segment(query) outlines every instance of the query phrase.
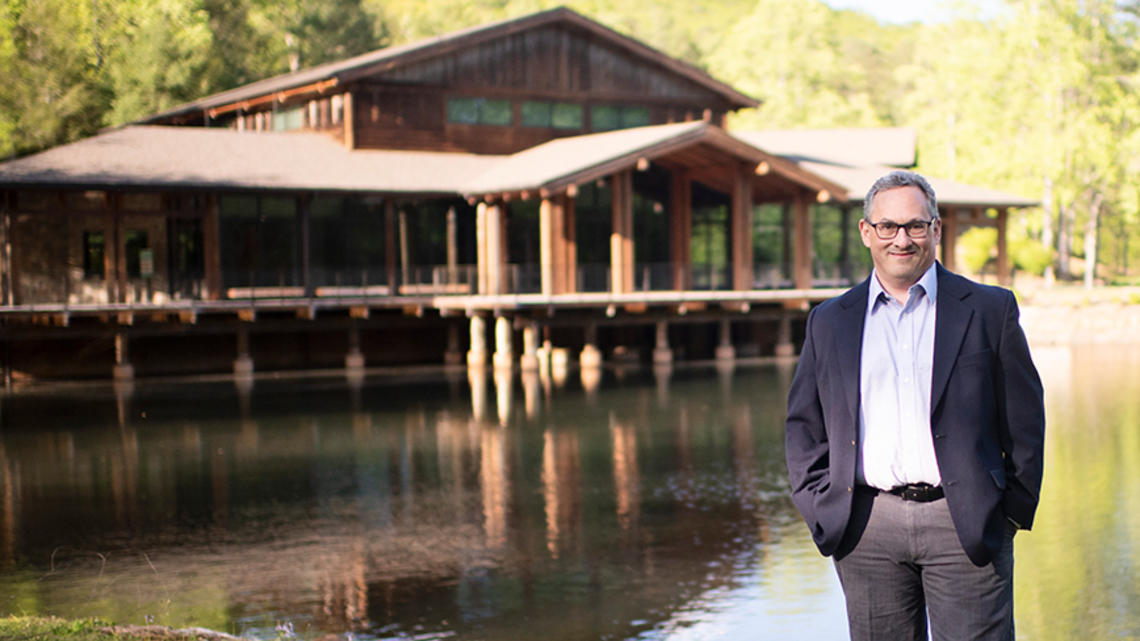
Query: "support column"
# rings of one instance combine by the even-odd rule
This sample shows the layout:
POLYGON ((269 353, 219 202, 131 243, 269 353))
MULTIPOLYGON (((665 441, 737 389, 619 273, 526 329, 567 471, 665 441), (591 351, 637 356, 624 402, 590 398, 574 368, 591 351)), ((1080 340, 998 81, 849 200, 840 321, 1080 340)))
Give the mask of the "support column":
POLYGON ((510 370, 513 366, 513 347, 512 343, 513 335, 510 318, 504 316, 496 316, 495 321, 495 351, 493 357, 493 365, 496 370, 510 370))
POLYGON ((735 359, 735 349, 731 340, 731 322, 727 319, 723 319, 719 321, 719 343, 715 350, 715 359, 719 362, 733 362, 735 359))
POLYGON ((577 293, 577 277, 578 261, 577 254, 575 196, 577 192, 576 188, 568 191, 567 196, 562 202, 563 264, 562 272, 563 276, 561 293, 577 293))
POLYGON ((218 196, 210 193, 207 197, 207 212, 203 222, 203 239, 205 282, 205 289, 202 298, 206 300, 218 300, 224 297, 223 292, 223 278, 221 264, 220 241, 220 217, 218 196))
POLYGON ((813 282, 813 271, 812 267, 813 253, 812 222, 809 204, 805 196, 801 193, 797 193, 794 203, 794 284, 797 289, 811 289, 813 282))
POLYGON ((254 371, 254 364, 250 354, 250 336, 248 327, 243 326, 238 329, 236 337, 237 354, 233 366, 234 374, 238 376, 251 376, 254 371))
POLYGON ((390 296, 398 294, 398 267, 396 213, 396 206, 394 200, 386 199, 384 203, 385 207, 385 236, 386 278, 390 296))
POLYGON ((542 199, 539 211, 540 276, 541 286, 541 293, 545 296, 551 296, 557 293, 558 269, 556 238, 558 229, 554 204, 550 196, 542 199))
MULTIPOLYGON (((1009 287, 1012 282, 1012 274, 1008 249, 1008 236, 1007 232, 1008 220, 1008 208, 1003 207, 997 210, 998 215, 997 220, 997 261, 998 283, 1005 287, 1009 287)), ((1096 266, 1090 266, 1085 269, 1092 269, 1096 266)))
POLYGON ((527 321, 523 328, 523 353, 520 359, 520 367, 523 372, 533 372, 539 370, 538 345, 538 325, 533 321, 527 321))
POLYGON ((593 323, 588 323, 585 328, 584 345, 579 358, 579 364, 582 369, 595 369, 600 367, 602 363, 602 356, 600 350, 596 347, 597 339, 597 326, 593 323))
POLYGON ((733 288, 739 292, 753 289, 752 203, 753 199, 751 179, 755 172, 753 166, 742 165, 734 177, 734 186, 731 207, 731 234, 733 277, 733 288))
POLYGON ((673 360, 673 352, 669 346, 668 337, 668 323, 664 320, 658 320, 656 324, 655 332, 656 336, 655 347, 653 353, 653 362, 655 365, 662 364, 671 364, 673 360))
POLYGON ((134 370, 129 358, 129 337, 123 332, 116 332, 114 339, 115 355, 115 364, 113 368, 113 380, 116 382, 124 382, 133 380, 134 376, 134 370))
POLYGON ((348 331, 348 350, 345 359, 346 370, 350 373, 358 372, 364 368, 365 364, 365 358, 360 348, 360 343, 359 328, 353 322, 348 331))
POLYGON ((958 234, 958 221, 957 210, 953 208, 940 208, 940 216, 942 223, 941 262, 949 271, 956 271, 956 245, 958 234))
POLYGON ((778 322, 777 337, 775 348, 775 355, 779 357, 788 357, 795 356, 795 347, 792 340, 791 319, 791 314, 787 311, 783 311, 778 322))
POLYGON ((614 174, 611 179, 612 230, 611 235, 611 293, 624 293, 633 291, 633 232, 632 209, 632 171, 626 170, 614 174))
POLYGON ((448 328, 447 348, 444 355, 444 362, 448 365, 457 365, 463 362, 463 355, 460 349, 459 333, 460 329, 458 323, 451 323, 448 328))
POLYGON ((851 283, 853 279, 850 257, 850 234, 852 226, 851 223, 851 207, 848 205, 842 205, 839 210, 840 212, 840 242, 839 261, 840 277, 846 283, 851 283))
POLYGON ((485 231, 486 247, 485 251, 487 267, 487 294, 496 295, 504 293, 502 234, 503 228, 501 204, 487 204, 485 211, 485 231))
POLYGON ((486 336, 485 320, 482 316, 475 314, 470 317, 469 324, 470 337, 469 350, 467 353, 467 363, 469 368, 474 369, 480 369, 485 367, 487 361, 486 336))
POLYGON ((671 176, 670 229, 671 247, 670 258, 673 269, 673 286, 675 290, 683 291, 691 288, 691 229, 692 204, 691 179, 687 172, 677 170, 671 176))

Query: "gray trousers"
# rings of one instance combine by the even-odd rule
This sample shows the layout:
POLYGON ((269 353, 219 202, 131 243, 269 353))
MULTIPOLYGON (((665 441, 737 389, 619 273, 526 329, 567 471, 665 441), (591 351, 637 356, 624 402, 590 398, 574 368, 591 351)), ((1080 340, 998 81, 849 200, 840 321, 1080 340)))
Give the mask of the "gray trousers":
POLYGON ((852 641, 926 641, 929 628, 935 641, 1013 641, 1013 527, 1009 529, 1001 552, 992 563, 979 568, 969 560, 959 542, 945 499, 924 503, 910 501, 888 494, 875 495, 860 490, 854 497, 852 517, 847 536, 836 555, 835 564, 845 596, 852 641))

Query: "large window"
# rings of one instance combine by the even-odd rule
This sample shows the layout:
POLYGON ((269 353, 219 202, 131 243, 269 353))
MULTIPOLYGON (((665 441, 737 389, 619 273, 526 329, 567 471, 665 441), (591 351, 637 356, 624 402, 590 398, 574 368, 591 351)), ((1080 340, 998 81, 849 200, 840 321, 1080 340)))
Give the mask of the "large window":
POLYGON ((532 101, 524 101, 522 105, 522 126, 562 129, 582 129, 584 122, 584 108, 578 104, 562 102, 532 101))
POLYGON ((596 105, 591 108, 591 129, 595 131, 605 131, 650 125, 649 109, 645 107, 634 106, 596 105))
POLYGON ((97 278, 101 279, 105 277, 105 234, 101 231, 84 231, 83 236, 83 269, 85 278, 97 278))
POLYGON ((447 108, 447 119, 449 123, 496 125, 510 125, 513 121, 511 104, 509 100, 495 99, 476 97, 454 97, 448 99, 447 108))
POLYGON ((128 278, 150 277, 153 273, 153 263, 147 264, 148 270, 143 269, 143 256, 144 252, 149 255, 148 235, 146 231, 138 230, 127 230, 124 237, 125 257, 127 274, 128 278))
POLYGON ((304 106, 298 106, 292 108, 284 109, 273 112, 272 117, 272 127, 274 131, 287 131, 301 129, 304 125, 304 106))
POLYGON ((300 239, 296 200, 288 197, 222 196, 219 205, 220 241, 224 283, 227 287, 240 286, 276 286, 301 284, 300 265, 300 239))

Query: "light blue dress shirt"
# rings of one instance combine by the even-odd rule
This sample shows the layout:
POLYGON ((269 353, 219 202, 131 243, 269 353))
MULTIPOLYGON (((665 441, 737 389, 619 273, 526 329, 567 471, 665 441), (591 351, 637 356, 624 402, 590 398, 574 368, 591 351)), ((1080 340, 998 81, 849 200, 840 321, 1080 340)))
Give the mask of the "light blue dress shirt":
POLYGON ((856 481, 884 490, 901 485, 923 482, 938 485, 941 479, 934 449, 930 419, 930 407, 937 292, 937 274, 933 264, 909 291, 905 306, 886 292, 879 282, 876 274, 872 273, 863 337, 860 371, 860 422, 859 437, 860 455, 856 469, 856 481))

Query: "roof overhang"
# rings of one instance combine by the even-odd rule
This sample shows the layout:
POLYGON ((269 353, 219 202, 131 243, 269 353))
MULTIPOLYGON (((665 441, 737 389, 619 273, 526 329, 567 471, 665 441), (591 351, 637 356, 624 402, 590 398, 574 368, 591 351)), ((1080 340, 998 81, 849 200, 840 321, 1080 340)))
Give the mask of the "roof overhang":
POLYGON ((637 168, 645 162, 672 161, 666 164, 685 164, 683 157, 698 150, 715 152, 719 168, 730 162, 749 166, 756 176, 777 176, 805 190, 827 194, 827 198, 842 201, 847 200, 847 191, 842 185, 778 156, 768 153, 734 137, 715 125, 702 121, 675 124, 653 126, 557 139, 507 157, 467 185, 466 194, 472 197, 499 197, 535 193, 546 196, 623 171, 637 168))

